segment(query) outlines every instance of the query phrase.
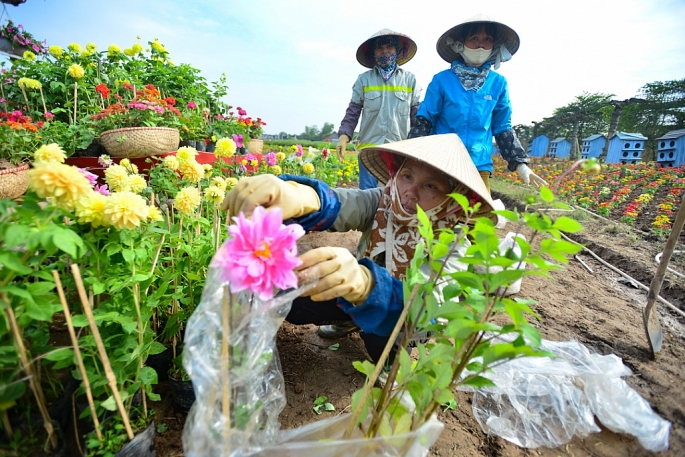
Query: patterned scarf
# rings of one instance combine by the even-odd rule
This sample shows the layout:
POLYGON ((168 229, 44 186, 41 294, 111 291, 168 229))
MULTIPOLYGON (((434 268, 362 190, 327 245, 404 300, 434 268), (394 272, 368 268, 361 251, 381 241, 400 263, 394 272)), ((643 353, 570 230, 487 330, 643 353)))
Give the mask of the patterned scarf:
POLYGON ((472 90, 476 92, 482 87, 489 73, 491 64, 488 62, 484 63, 481 68, 471 67, 455 59, 451 66, 451 69, 458 78, 463 88, 467 91, 472 90))
POLYGON ((383 55, 376 58, 376 65, 383 79, 387 82, 395 71, 397 67, 396 59, 397 57, 397 53, 387 55, 383 55))
MULTIPOLYGON (((413 257, 417 245, 421 239, 418 229, 418 220, 415 214, 409 214, 403 209, 396 186, 395 179, 391 178, 385 187, 373 222, 369 245, 364 255, 380 263, 383 254, 385 258, 385 266, 392 276, 398 279, 402 279, 413 257)), ((446 196, 445 200, 425 213, 433 224, 433 229, 446 228, 451 228, 464 219, 461 208, 452 197, 446 196)), ((460 183, 451 193, 472 194, 469 188, 460 183)))

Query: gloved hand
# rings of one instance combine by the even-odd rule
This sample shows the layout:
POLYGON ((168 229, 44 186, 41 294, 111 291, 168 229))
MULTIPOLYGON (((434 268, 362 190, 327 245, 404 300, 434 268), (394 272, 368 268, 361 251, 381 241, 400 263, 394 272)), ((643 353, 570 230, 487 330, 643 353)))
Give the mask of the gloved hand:
POLYGON ((339 161, 342 163, 345 161, 344 156, 346 150, 347 144, 348 144, 350 140, 349 136, 345 135, 346 134, 341 134, 338 139, 338 143, 336 147, 336 153, 339 161))
POLYGON ((531 181, 538 187, 542 186, 546 186, 549 184, 533 172, 528 166, 524 164, 517 165, 516 171, 519 175, 526 185, 529 185, 531 181))
POLYGON ((309 296, 315 301, 324 301, 341 297, 354 304, 361 304, 368 298, 375 285, 375 281, 370 271, 364 266, 359 264, 356 258, 346 248, 332 247, 322 247, 308 251, 299 257, 302 262, 296 269, 298 277, 301 283, 319 279, 315 287, 302 295, 309 296))
POLYGON ((242 178, 226 195, 220 207, 224 211, 229 211, 231 216, 237 216, 241 211, 249 218, 257 206, 262 206, 268 209, 278 207, 282 210, 283 219, 296 218, 318 211, 321 205, 318 195, 313 188, 291 181, 284 181, 271 174, 265 174, 252 177, 242 178))

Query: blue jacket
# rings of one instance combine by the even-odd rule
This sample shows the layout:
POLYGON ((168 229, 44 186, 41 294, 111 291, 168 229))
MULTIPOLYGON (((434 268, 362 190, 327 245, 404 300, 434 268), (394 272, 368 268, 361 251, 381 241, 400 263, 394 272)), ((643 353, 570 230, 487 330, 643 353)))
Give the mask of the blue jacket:
POLYGON ((449 69, 436 74, 426 90, 426 94, 416 116, 422 116, 431 122, 432 126, 431 134, 456 133, 464 143, 477 169, 492 172, 493 164, 491 156, 493 136, 512 129, 511 120, 512 112, 506 79, 501 75, 491 70, 486 78, 485 82, 478 92, 471 90, 466 92, 453 70, 449 69))

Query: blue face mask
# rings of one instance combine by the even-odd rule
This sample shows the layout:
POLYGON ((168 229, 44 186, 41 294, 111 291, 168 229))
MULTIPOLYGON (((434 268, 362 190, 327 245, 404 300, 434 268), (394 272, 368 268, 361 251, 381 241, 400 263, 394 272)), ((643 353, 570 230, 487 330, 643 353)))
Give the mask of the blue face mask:
POLYGON ((379 68, 386 70, 395 65, 397 57, 397 52, 392 54, 384 54, 378 57, 374 57, 379 68))

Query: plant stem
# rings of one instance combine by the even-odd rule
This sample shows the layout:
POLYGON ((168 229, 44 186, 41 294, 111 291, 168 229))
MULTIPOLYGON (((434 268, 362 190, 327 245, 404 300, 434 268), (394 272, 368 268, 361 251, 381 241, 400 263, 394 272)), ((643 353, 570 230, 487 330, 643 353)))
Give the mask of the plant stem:
POLYGON ((8 438, 11 442, 13 439, 13 430, 8 416, 7 409, 3 409, 2 412, 2 419, 3 427, 8 438))
POLYGON ((103 440, 101 433, 99 422, 93 399, 89 381, 78 342, 73 325, 69 308, 64 293, 59 275, 54 269, 52 273, 63 310, 72 343, 78 366, 82 379, 90 410, 98 440, 102 446, 103 440))
POLYGON ((44 427, 48 435, 49 446, 46 441, 45 451, 49 452, 57 449, 57 437, 54 432, 52 421, 49 415, 41 386, 37 383, 37 379, 34 374, 33 369, 25 348, 22 335, 12 307, 4 292, 0 292, 0 297, 7 305, 5 310, 10 326, 12 334, 13 333, 17 350, 23 370, 29 378, 29 384, 35 398, 44 423, 44 427))
POLYGON ((129 440, 133 439, 134 435, 130 425, 128 415, 120 397, 116 382, 116 378, 112 370, 111 365, 91 309, 87 299, 78 264, 72 264, 71 268, 78 291, 82 306, 88 320, 91 331, 97 347, 106 376, 109 385, 112 390, 112 394, 117 405, 128 436, 129 440))

